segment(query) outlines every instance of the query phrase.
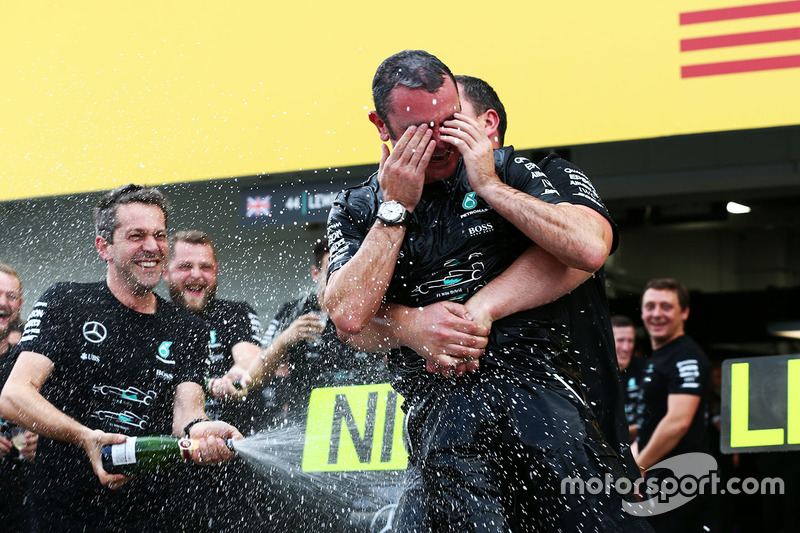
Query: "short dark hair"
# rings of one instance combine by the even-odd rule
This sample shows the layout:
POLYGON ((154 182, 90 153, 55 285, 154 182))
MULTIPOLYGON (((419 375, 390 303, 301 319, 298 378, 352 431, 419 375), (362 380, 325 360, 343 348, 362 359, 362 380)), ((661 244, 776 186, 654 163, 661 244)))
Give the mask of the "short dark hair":
POLYGON ((444 83, 446 77, 449 77, 455 86, 455 78, 449 68, 435 56, 423 50, 405 50, 391 56, 383 61, 375 73, 372 84, 373 98, 376 112, 391 131, 391 126, 388 119, 388 114, 391 103, 390 98, 392 90, 399 86, 403 86, 412 89, 423 89, 430 93, 438 91, 444 83))
POLYGON ((507 115, 504 107, 495 90, 485 81, 476 77, 464 75, 459 75, 455 77, 457 83, 461 85, 463 92, 459 91, 459 96, 467 98, 472 104, 478 116, 490 109, 494 109, 497 113, 499 118, 498 133, 498 139, 501 144, 504 144, 504 138, 507 127, 507 115))
POLYGON ((215 247, 210 237, 204 232, 196 230, 183 230, 177 232, 170 237, 169 244, 170 254, 174 249, 174 247, 177 242, 183 242, 193 244, 205 245, 210 246, 215 263, 217 261, 217 256, 215 247))
POLYGON ((674 279, 670 278, 658 278, 649 281, 645 287, 645 291, 649 289, 660 290, 670 290, 675 292, 678 298, 679 304, 682 310, 688 309, 690 305, 690 297, 689 292, 685 285, 674 279))
POLYGON ((325 254, 329 253, 329 246, 327 238, 323 237, 315 242, 312 250, 312 254, 313 266, 320 268, 325 254))
POLYGON ((16 279, 20 287, 20 292, 22 289, 22 283, 21 279, 19 275, 13 268, 8 265, 4 263, 0 263, 0 272, 4 273, 16 279))
POLYGON ((623 315, 614 315, 610 318, 612 327, 618 327, 616 328, 625 327, 634 327, 634 324, 631 318, 623 315))
POLYGON ((117 218, 117 209, 120 205, 134 203, 143 203, 158 206, 162 210, 166 224, 169 213, 169 202, 166 196, 156 188, 132 184, 128 184, 117 188, 107 193, 99 200, 94 209, 94 221, 97 234, 108 242, 113 244, 113 234, 119 225, 117 218))

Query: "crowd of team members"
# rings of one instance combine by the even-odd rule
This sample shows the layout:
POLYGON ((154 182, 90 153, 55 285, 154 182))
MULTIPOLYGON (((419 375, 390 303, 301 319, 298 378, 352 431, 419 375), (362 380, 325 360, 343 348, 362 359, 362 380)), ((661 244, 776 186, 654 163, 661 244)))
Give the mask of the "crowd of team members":
MULTIPOLYGON (((264 332, 258 315, 249 304, 216 298, 219 267, 214 244, 205 232, 181 230, 170 237, 168 254, 158 246, 161 237, 155 229, 153 252, 133 261, 152 260, 163 262, 163 277, 167 285, 171 303, 155 296, 159 307, 156 317, 171 309, 170 303, 200 319, 208 332, 208 349, 192 349, 205 359, 198 365, 185 365, 202 372, 187 380, 204 384, 205 395, 204 418, 229 422, 244 435, 289 423, 302 423, 311 388, 345 383, 386 381, 384 364, 380 357, 360 352, 340 342, 335 329, 319 308, 316 291, 284 304, 264 332)), ((270 527, 299 528, 302 522, 293 504, 272 493, 277 485, 267 483, 242 462, 227 462, 215 468, 182 467, 179 474, 153 481, 144 491, 153 496, 150 504, 130 493, 121 498, 137 504, 120 505, 120 501, 108 502, 101 488, 85 498, 68 494, 84 485, 91 487, 88 465, 79 474, 67 457, 79 462, 80 451, 44 438, 35 472, 33 462, 39 435, 26 430, 29 443, 22 451, 27 461, 11 460, 11 442, 0 435, 3 473, 0 482, 5 489, 0 511, 13 531, 28 531, 31 511, 35 527, 56 522, 80 506, 81 515, 66 524, 129 528, 147 524, 159 530, 170 527, 186 531, 232 531, 270 516, 270 527), (53 511, 35 500, 32 512, 30 500, 56 499, 63 511, 53 511), (129 515, 110 512, 111 505, 129 510, 129 515), (47 448, 56 446, 64 454, 56 457, 47 448), (151 494, 154 483, 166 488, 151 494), (69 470, 68 479, 53 475, 69 470)), ((147 406, 163 392, 143 381, 133 388, 132 362, 123 360, 129 351, 135 351, 136 338, 148 335, 153 323, 147 319, 133 337, 118 341, 120 345, 110 350, 124 358, 114 363, 124 369, 114 387, 91 371, 66 373, 72 386, 64 389, 72 399, 84 396, 75 406, 76 410, 99 402, 91 397, 118 393, 114 401, 101 401, 103 409, 81 415, 62 409, 80 420, 87 416, 92 426, 131 436, 175 432, 163 422, 172 418, 164 412, 158 413, 159 425, 150 424, 151 410, 122 409, 125 396, 144 391, 147 406), (79 378, 88 379, 88 388, 74 387, 79 378)), ((109 339, 126 327, 121 323, 139 319, 116 303, 101 284, 57 284, 40 299, 32 316, 42 316, 35 310, 68 307, 51 296, 77 298, 93 308, 97 320, 84 320, 65 312, 58 321, 71 321, 80 332, 88 331, 86 324, 95 324, 109 339)), ((14 269, 0 264, 0 323, 2 382, 6 381, 18 356, 29 344, 11 352, 22 336, 21 307, 22 284, 14 269)), ((117 206, 149 206, 153 200, 166 211, 166 202, 157 190, 128 185, 110 193, 117 206)), ((320 239, 312 250, 311 276, 323 288, 328 256, 327 243, 320 239)), ((38 322, 28 326, 26 337, 68 334, 63 324, 38 322), (46 331, 47 327, 59 330, 57 334, 46 331)), ((163 326, 174 335, 201 339, 206 337, 177 330, 178 325, 163 326)), ((40 349, 55 359, 55 352, 64 348, 62 344, 40 349)), ((89 360, 107 357, 97 345, 89 360)), ((85 333, 80 343, 93 346, 85 333)), ((13 422, 5 421, 6 430, 17 427, 13 422)), ((179 362, 167 367, 175 375, 179 362)), ((171 343, 166 350, 179 352, 171 343)), ((124 225, 123 230, 143 230, 124 225)))
MULTIPOLYGON (((665 458, 686 451, 704 451, 702 394, 709 369, 704 354, 682 333, 689 306, 680 283, 656 279, 645 291, 642 317, 655 349, 642 387, 645 402, 632 426, 639 427, 631 448, 601 264, 617 245, 616 226, 588 178, 579 168, 553 154, 537 166, 504 147, 505 111, 491 87, 478 78, 455 77, 434 56, 416 51, 395 55, 380 68, 373 85, 377 111, 369 117, 394 150, 384 149, 379 172, 361 187, 345 191, 334 204, 327 239, 314 247, 311 273, 316 291, 283 305, 262 336, 260 319, 250 305, 216 298, 219 267, 213 242, 200 231, 180 231, 167 240, 168 204, 159 190, 131 185, 107 193, 95 209, 96 248, 108 267, 106 280, 93 284, 57 283, 38 300, 17 345, 5 360, 0 411, 5 418, 42 435, 31 473, 32 528, 132 530, 166 528, 227 531, 260 522, 262 528, 302 527, 303 517, 265 488, 243 464, 233 461, 223 439, 239 438, 303 412, 312 388, 342 383, 390 381, 406 400, 411 481, 397 512, 397 531, 524 531, 540 529, 647 531, 650 525, 623 512, 621 495, 559 495, 559 480, 573 475, 635 477, 665 458), (99 448, 132 435, 159 434, 189 435, 202 441, 193 462, 215 468, 187 468, 178 476, 132 479, 104 472, 99 462, 99 448), (430 284, 434 278, 445 279, 463 254, 474 277, 461 287, 430 284), (480 175, 496 167, 510 196, 480 175), (171 303, 152 291, 164 277, 171 303), (397 204, 406 213, 388 211, 386 204, 397 204), (375 352, 389 352, 388 365, 375 352)), ((703 504, 654 527, 666 531, 691 523, 714 528, 703 504)), ((7 353, 13 313, 0 313, 2 351, 7 353)), ((21 283, 13 270, 0 270, 0 281, 17 280, 11 290, 21 305, 21 283)))

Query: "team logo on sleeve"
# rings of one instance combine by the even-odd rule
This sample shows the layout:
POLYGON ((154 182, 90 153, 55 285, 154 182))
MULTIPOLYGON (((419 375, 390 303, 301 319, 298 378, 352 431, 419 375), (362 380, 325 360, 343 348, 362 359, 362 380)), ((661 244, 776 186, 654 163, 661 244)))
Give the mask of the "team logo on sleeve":
POLYGON ((170 349, 170 348, 173 343, 172 341, 165 341, 159 346, 157 356, 159 360, 167 364, 175 365, 175 360, 170 359, 172 355, 170 349))
POLYGON ((95 321, 88 321, 83 326, 82 330, 84 338, 91 343, 98 344, 104 341, 107 337, 107 328, 102 323, 95 321))

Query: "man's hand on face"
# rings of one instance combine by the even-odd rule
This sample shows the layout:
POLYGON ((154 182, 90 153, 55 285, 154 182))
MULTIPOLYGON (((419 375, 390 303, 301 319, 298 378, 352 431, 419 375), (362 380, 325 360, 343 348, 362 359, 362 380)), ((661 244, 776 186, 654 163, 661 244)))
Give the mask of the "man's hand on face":
POLYGON ((435 148, 435 143, 432 139, 432 131, 426 124, 419 126, 410 126, 399 139, 390 154, 387 144, 382 144, 382 154, 378 174, 379 182, 385 201, 398 201, 409 211, 413 211, 420 198, 425 179, 425 172, 435 148))
POLYGON ((445 121, 440 131, 442 141, 449 143, 458 149, 462 156, 471 186, 479 195, 484 187, 493 183, 499 183, 499 179, 496 173, 492 143, 486 134, 485 129, 479 125, 477 121, 472 118, 460 113, 456 113, 453 120, 445 121))
POLYGON ((437 373, 446 377, 459 376, 478 369, 479 364, 478 359, 483 353, 488 341, 489 328, 483 326, 474 322, 463 305, 453 302, 443 301, 420 308, 412 309, 401 323, 400 338, 401 342, 426 359, 426 368, 428 372, 437 373))

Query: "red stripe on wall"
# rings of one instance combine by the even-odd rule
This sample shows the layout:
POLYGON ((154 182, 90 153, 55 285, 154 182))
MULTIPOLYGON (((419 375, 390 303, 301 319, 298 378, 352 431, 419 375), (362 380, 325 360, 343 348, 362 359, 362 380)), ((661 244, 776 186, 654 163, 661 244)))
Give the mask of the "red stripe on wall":
POLYGON ((792 13, 800 12, 800 1, 794 0, 792 1, 758 4, 746 6, 741 6, 682 13, 680 15, 680 25, 684 25, 719 21, 773 15, 792 13))
POLYGON ((681 52, 688 51, 746 45, 796 40, 800 40, 800 28, 788 28, 782 29, 704 37, 684 39, 681 40, 681 52))
POLYGON ((686 78, 718 75, 759 71, 792 68, 800 67, 800 55, 795 55, 791 56, 786 56, 755 59, 682 66, 681 77, 686 78))

